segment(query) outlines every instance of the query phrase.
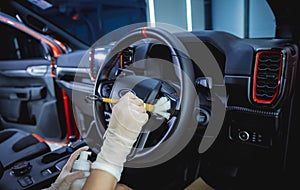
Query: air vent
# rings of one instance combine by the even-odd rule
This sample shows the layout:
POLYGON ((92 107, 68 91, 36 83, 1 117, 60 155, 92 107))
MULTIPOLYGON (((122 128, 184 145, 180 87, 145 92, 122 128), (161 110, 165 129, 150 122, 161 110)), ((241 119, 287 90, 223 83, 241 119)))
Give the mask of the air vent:
POLYGON ((272 104, 276 98, 278 94, 280 85, 281 78, 282 64, 282 59, 283 57, 281 52, 273 51, 258 51, 256 57, 255 68, 254 72, 253 91, 253 98, 255 102, 259 103, 268 104, 272 104))

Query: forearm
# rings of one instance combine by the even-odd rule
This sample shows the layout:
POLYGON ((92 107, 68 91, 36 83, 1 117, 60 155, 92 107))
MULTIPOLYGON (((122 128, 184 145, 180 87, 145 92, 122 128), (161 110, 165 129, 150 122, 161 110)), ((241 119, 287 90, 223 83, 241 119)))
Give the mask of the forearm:
POLYGON ((117 104, 113 108, 108 128, 107 127, 102 147, 91 167, 91 173, 83 189, 94 190, 92 189, 103 190, 114 190, 117 183, 120 179, 126 159, 131 150, 133 145, 137 138, 143 126, 148 120, 148 115, 143 105, 143 101, 138 98, 133 94, 129 92, 121 98, 117 104))
POLYGON ((107 172, 102 170, 96 169, 92 169, 89 177, 88 177, 86 182, 83 188, 83 190, 113 190, 116 188, 117 180, 114 176, 107 172))

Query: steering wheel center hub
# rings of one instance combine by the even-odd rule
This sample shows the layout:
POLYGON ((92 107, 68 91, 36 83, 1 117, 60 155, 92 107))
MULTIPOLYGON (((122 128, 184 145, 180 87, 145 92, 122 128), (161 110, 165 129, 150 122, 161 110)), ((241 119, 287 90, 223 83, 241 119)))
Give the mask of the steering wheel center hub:
POLYGON ((127 76, 125 77, 121 77, 116 80, 113 86, 111 94, 111 98, 118 99, 127 92, 130 91, 147 103, 153 103, 154 100, 158 94, 161 89, 162 85, 162 83, 160 80, 147 77, 143 76, 127 76))

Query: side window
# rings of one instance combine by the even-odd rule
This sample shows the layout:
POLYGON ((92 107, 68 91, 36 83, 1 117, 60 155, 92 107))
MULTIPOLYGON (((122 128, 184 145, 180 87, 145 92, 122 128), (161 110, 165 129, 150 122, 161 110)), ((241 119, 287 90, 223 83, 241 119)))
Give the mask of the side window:
POLYGON ((15 28, 0 22, 0 29, 1 33, 0 38, 0 47, 1 45, 0 54, 0 60, 11 60, 32 59, 38 58, 40 59, 44 59, 45 57, 45 51, 40 41, 25 33, 15 28))

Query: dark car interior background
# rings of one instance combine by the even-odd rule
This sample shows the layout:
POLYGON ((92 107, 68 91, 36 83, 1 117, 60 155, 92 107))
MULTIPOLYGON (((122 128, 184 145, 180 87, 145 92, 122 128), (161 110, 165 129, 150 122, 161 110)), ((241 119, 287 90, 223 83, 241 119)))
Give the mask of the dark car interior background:
MULTIPOLYGON (((172 101, 171 118, 162 120, 154 118, 153 122, 161 122, 160 128, 149 133, 141 134, 137 147, 147 148, 157 144, 163 139, 179 133, 183 136, 190 126, 179 125, 191 117, 197 122, 197 127, 191 139, 183 149, 171 159, 155 166, 140 168, 125 167, 120 182, 136 189, 159 189, 182 190, 199 178, 215 189, 289 189, 297 185, 297 173, 300 167, 298 150, 299 118, 299 67, 300 17, 296 0, 228 0, 175 0, 160 1, 156 0, 118 0, 114 1, 96 0, 50 0, 28 1, 18 0, 1 0, 0 5, 0 91, 0 190, 40 189, 50 186, 55 180, 70 155, 79 148, 90 142, 87 136, 97 135, 101 138, 109 121, 111 110, 110 104, 91 100, 91 95, 112 97, 116 91, 119 77, 131 80, 133 76, 143 75, 149 82, 140 83, 133 88, 144 101, 150 102, 162 96, 168 97, 172 101), (210 52, 221 71, 222 81, 215 80, 214 76, 207 76, 196 62, 167 44, 173 42, 171 38, 161 35, 160 30, 142 30, 149 22, 175 24, 187 31, 173 34, 186 47, 190 47, 190 57, 199 57, 204 49, 199 48, 199 42, 192 40, 191 35, 201 41, 210 52), (165 72, 166 68, 162 66, 155 67, 155 72, 147 74, 148 65, 146 60, 159 60, 178 65, 188 76, 197 94, 197 112, 193 115, 185 115, 189 105, 195 102, 190 96, 184 97, 179 85, 187 86, 184 76, 177 81, 156 79, 165 72), (98 39, 122 27, 140 23, 142 38, 129 44, 110 59, 106 58, 122 36, 106 38, 105 44, 94 44, 98 39), (200 144, 208 137, 206 132, 214 127, 212 119, 219 119, 212 110, 214 103, 222 105, 226 111, 220 130, 211 146, 204 152, 200 152, 200 144), (222 86, 227 90, 225 95, 217 92, 222 86), (105 127, 99 130, 99 123, 105 127), (164 43, 155 43, 160 40, 164 43)), ((137 30, 128 30, 128 38, 137 30)), ((97 152, 93 152, 89 159, 94 160, 97 152)), ((207 61, 206 57, 200 57, 199 60, 207 61)))

